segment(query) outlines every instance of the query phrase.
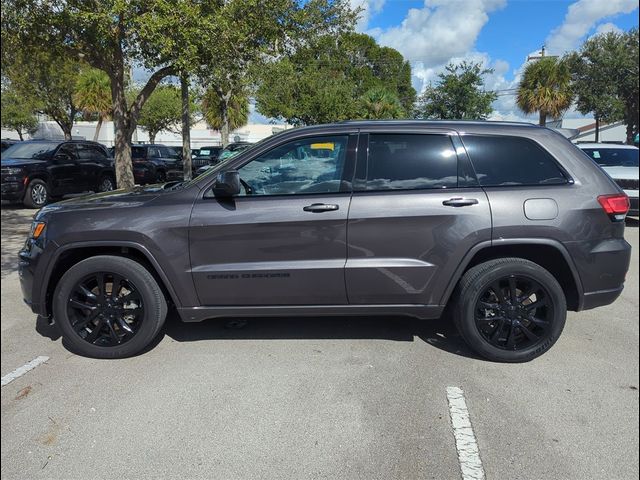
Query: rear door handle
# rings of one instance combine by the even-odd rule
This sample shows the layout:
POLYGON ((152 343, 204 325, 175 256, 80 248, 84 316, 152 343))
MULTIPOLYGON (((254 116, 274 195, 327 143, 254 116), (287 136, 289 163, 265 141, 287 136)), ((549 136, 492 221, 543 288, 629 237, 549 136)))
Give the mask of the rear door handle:
POLYGON ((479 203, 477 199, 460 197, 456 197, 448 200, 443 201, 442 204, 446 206, 460 207, 474 205, 479 203))
POLYGON ((335 204, 315 203, 304 207, 303 206, 303 210, 308 212, 319 213, 338 210, 339 206, 335 204))

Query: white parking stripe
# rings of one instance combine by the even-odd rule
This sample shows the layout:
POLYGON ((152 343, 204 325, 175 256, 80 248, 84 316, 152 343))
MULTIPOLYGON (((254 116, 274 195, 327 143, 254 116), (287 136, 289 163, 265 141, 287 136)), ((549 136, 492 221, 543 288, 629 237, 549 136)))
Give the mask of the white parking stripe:
POLYGON ((1 386, 3 387, 26 373, 49 360, 49 357, 45 356, 39 356, 34 359, 26 364, 20 367, 6 375, 1 378, 1 386))
POLYGON ((463 390, 458 387, 447 387, 447 395, 449 406, 450 414, 463 480, 485 480, 485 474, 483 469, 475 436, 471 424, 463 390))

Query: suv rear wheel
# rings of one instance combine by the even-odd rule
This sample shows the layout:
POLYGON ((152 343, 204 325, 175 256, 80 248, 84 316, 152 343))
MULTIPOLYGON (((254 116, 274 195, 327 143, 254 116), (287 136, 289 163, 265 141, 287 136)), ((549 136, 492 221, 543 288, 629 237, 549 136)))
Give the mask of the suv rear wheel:
POLYGON ((458 331, 473 350, 489 360, 504 362, 526 362, 539 356, 550 348, 560 336, 565 324, 567 308, 563 289, 553 275, 536 263, 520 258, 504 258, 485 262, 474 267, 465 273, 458 286, 454 317, 458 331))
POLYGON ((96 256, 84 260, 71 267, 62 277, 56 288, 53 299, 53 311, 54 317, 71 349, 82 355, 98 358, 121 358, 137 354, 145 348, 156 336, 164 323, 167 312, 167 305, 161 289, 152 274, 136 261, 127 258, 114 256, 96 256))
POLYGON ((107 175, 103 175, 100 179, 98 183, 98 192, 104 192, 113 191, 115 188, 115 182, 113 178, 111 176, 107 175))
POLYGON ((47 183, 40 179, 34 179, 28 184, 24 199, 24 204, 30 208, 43 208, 50 200, 50 195, 47 183))

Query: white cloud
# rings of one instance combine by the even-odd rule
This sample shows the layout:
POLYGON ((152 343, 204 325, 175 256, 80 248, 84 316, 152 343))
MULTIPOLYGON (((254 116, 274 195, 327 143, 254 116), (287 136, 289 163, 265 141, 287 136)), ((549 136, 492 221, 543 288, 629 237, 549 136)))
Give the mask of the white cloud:
POLYGON ((352 9, 360 8, 361 10, 359 17, 356 24, 356 30, 360 32, 365 32, 372 17, 383 9, 386 0, 350 0, 350 5, 352 9))
POLYGON ((604 23, 599 25, 596 29, 595 35, 612 32, 618 33, 622 33, 622 29, 621 29, 614 24, 609 22, 610 23, 604 23))
POLYGON ((488 13, 502 7, 506 4, 506 0, 425 0, 423 8, 413 8, 409 10, 401 25, 383 30, 370 31, 381 44, 394 48, 399 51, 411 62, 420 61, 427 69, 445 63, 453 57, 464 55, 472 49, 481 30, 488 20, 488 13))
POLYGON ((579 0, 569 6, 566 16, 562 25, 553 30, 547 38, 546 43, 549 52, 555 54, 560 54, 578 47, 580 42, 601 19, 624 13, 630 13, 638 8, 638 0, 579 0))

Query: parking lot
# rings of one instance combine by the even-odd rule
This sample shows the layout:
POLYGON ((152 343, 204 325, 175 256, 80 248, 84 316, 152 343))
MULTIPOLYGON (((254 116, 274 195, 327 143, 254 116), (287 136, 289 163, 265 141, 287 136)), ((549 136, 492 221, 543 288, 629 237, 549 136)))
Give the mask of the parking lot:
POLYGON ((33 211, 2 205, 2 377, 42 355, 48 360, 2 387, 2 479, 69 478, 222 478, 449 479, 462 478, 446 389, 462 388, 487 479, 630 479, 638 477, 638 221, 629 220, 626 236, 634 249, 626 290, 614 305, 578 314, 570 313, 564 333, 551 351, 528 364, 497 364, 478 359, 464 345, 448 320, 422 321, 403 318, 286 318, 229 322, 222 319, 184 325, 172 316, 155 346, 142 355, 124 360, 97 360, 78 357, 64 348, 55 327, 38 320, 22 302, 16 269, 16 254, 28 230, 33 211))

